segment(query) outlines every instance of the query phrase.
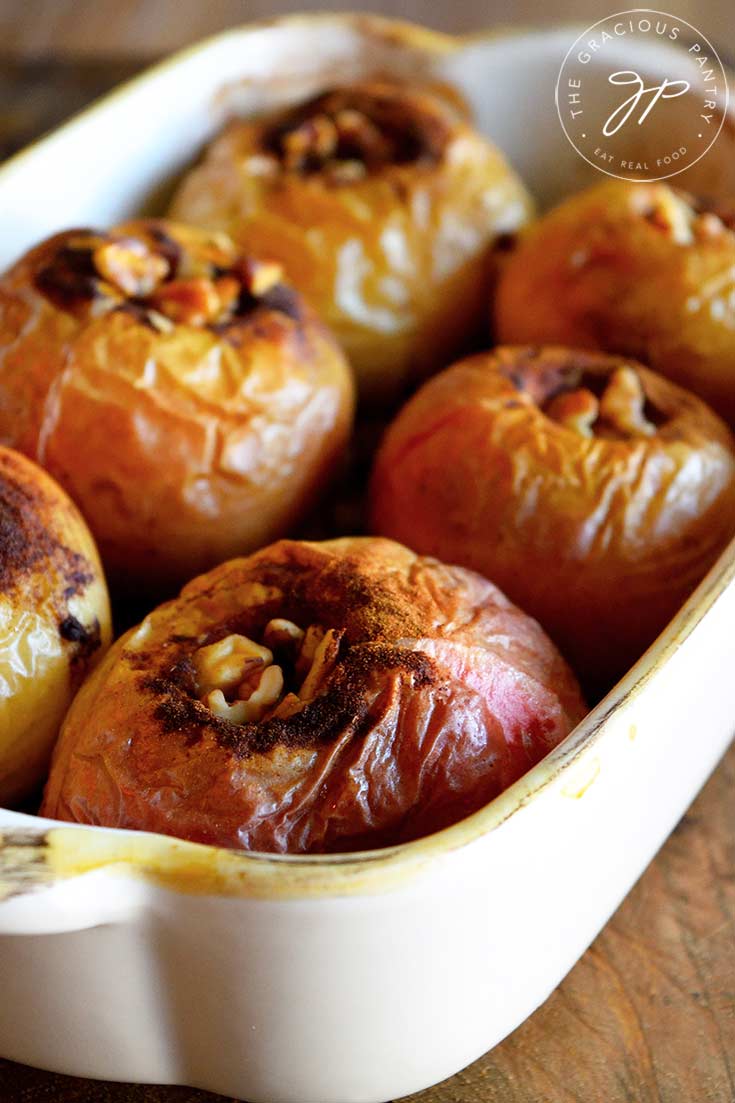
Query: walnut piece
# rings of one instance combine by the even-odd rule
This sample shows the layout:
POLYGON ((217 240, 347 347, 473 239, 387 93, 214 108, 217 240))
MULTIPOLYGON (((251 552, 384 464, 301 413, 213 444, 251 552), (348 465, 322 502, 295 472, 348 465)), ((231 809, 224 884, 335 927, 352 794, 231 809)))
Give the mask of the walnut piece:
POLYGON ((305 636, 304 630, 292 622, 283 618, 275 618, 269 622, 264 631, 264 642, 272 649, 287 647, 295 645, 300 648, 305 636))
POLYGON ((197 326, 206 324, 216 319, 222 311, 222 304, 215 285, 210 279, 200 277, 181 280, 173 280, 164 284, 153 293, 150 298, 151 304, 155 310, 177 323, 197 326))
POLYGON ((245 288, 256 298, 264 295, 281 281, 283 276, 283 267, 276 262, 248 258, 244 258, 239 266, 239 274, 245 288))
POLYGON ((694 224, 694 230, 697 238, 701 240, 714 239, 722 235, 726 228, 722 220, 713 212, 708 211, 699 215, 694 224))
POLYGON ((590 437, 594 436, 593 427, 599 413, 599 403, 595 395, 585 387, 573 391, 560 393, 553 398, 549 404, 546 411, 548 416, 565 427, 573 430, 585 437, 590 437))
POLYGON ((306 677, 298 692, 298 697, 304 701, 312 699, 321 683, 329 676, 336 663, 343 631, 330 629, 324 632, 322 639, 315 648, 306 677))
POLYGON ((319 114, 305 121, 285 134, 282 141, 284 165, 287 171, 301 172, 308 160, 313 158, 319 161, 327 161, 335 154, 338 140, 338 134, 334 122, 326 114, 319 114))
POLYGON ((283 692, 284 680, 282 669, 279 665, 271 665, 266 668, 261 675, 256 688, 249 695, 245 701, 247 722, 257 722, 268 709, 276 704, 283 692))
MULTIPOLYGON (((392 155, 391 146, 379 129, 364 113, 353 109, 343 109, 336 114, 335 123, 340 145, 340 154, 349 149, 354 151, 351 156, 367 165, 375 165, 389 161, 392 155)), ((340 161, 349 159, 341 155, 340 161)))
MULTIPOLYGON (((177 325, 217 328, 237 323, 258 307, 260 300, 282 283, 283 267, 275 262, 242 257, 228 238, 217 234, 206 237, 193 248, 179 247, 170 256, 157 248, 153 234, 146 235, 145 226, 140 237, 73 231, 49 262, 41 266, 36 275, 36 285, 55 305, 82 318, 98 318, 120 309, 164 336, 173 332, 177 325)), ((264 306, 293 316, 292 294, 264 300, 264 306)))
POLYGON ((148 297, 169 274, 169 266, 165 258, 151 251, 138 239, 129 239, 104 241, 94 249, 93 262, 98 274, 125 294, 132 297, 148 297))
POLYGON ((242 724, 246 722, 246 701, 237 700, 230 704, 221 690, 213 690, 202 699, 204 703, 216 717, 237 724, 242 724))
POLYGON ((332 111, 320 111, 280 134, 278 141, 283 169, 287 172, 302 174, 322 170, 330 180, 336 183, 346 183, 362 179, 369 170, 392 161, 396 153, 394 145, 388 137, 363 111, 347 106, 332 111))
POLYGON ((271 650, 240 634, 231 634, 212 644, 198 649, 194 655, 194 666, 200 693, 205 696, 213 690, 232 691, 244 681, 247 673, 255 667, 264 667, 273 663, 273 654, 271 650))
POLYGON ((316 696, 336 664, 343 631, 312 626, 305 632, 296 624, 283 618, 274 618, 265 627, 263 636, 270 646, 266 647, 240 634, 231 634, 212 644, 201 647, 194 654, 193 661, 200 700, 219 718, 236 724, 257 723, 270 716, 283 718, 291 715, 316 696), (302 681, 298 692, 286 691, 283 667, 274 661, 274 650, 282 653, 289 666, 302 681))
POLYGON ((645 415, 646 396, 638 373, 632 367, 624 366, 612 372, 599 399, 591 390, 583 386, 554 395, 545 408, 546 416, 584 437, 591 438, 595 436, 608 437, 612 436, 626 438, 655 435, 656 427, 645 415))
POLYGON ((622 367, 613 372, 600 401, 600 417, 625 436, 650 436, 655 434, 657 428, 645 417, 645 393, 637 372, 632 367, 622 367))
POLYGON ((697 214, 683 198, 673 192, 666 186, 657 191, 655 198, 652 203, 649 202, 643 213, 648 222, 665 233, 676 243, 682 245, 691 245, 694 240, 694 226, 697 219, 697 214))

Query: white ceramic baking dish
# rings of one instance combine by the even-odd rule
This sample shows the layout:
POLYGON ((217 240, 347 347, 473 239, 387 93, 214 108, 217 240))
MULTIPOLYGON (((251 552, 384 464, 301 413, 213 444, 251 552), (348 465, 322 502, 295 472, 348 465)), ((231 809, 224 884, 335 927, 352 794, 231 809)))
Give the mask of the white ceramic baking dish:
MULTIPOLYGON (((653 648, 562 745, 490 806, 450 829, 402 847, 346 857, 272 857, 231 853, 148 834, 68 826, 0 810, 0 1054, 60 1072, 110 1079, 191 1084, 261 1103, 351 1103, 381 1101, 415 1091, 451 1075, 501 1040, 545 999, 591 942, 682 814, 728 744, 734 717, 735 551, 731 546, 653 648)), ((71 224, 106 224, 141 208, 193 156, 235 103, 245 112, 275 98, 292 99, 343 78, 374 71, 450 79, 468 96, 482 128, 502 146, 543 201, 579 186, 594 174, 565 141, 555 113, 553 84, 575 30, 452 39, 381 20, 332 16, 279 22, 230 32, 180 55, 122 89, 0 170, 0 261, 4 263, 46 233, 71 224)), ((730 125, 686 182, 710 193, 735 192, 735 139, 730 125)), ((641 68, 659 72, 671 55, 659 45, 638 58, 641 68)))

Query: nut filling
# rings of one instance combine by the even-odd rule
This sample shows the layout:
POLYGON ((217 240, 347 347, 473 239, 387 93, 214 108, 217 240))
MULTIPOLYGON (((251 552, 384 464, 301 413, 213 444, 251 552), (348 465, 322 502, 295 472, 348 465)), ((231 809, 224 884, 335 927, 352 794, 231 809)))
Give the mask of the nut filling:
POLYGON ((611 439, 627 439, 653 436, 658 429, 651 419, 654 411, 649 411, 645 393, 638 373, 632 367, 624 366, 613 371, 600 389, 598 380, 591 381, 589 386, 582 385, 574 389, 557 392, 543 407, 545 413, 551 419, 583 436, 611 439))
POLYGON ((680 245, 690 245, 718 237, 725 233, 735 231, 735 210, 721 202, 703 197, 696 197, 679 190, 662 188, 653 201, 646 195, 643 199, 642 215, 649 223, 680 245))
POLYGON ((262 645, 240 634, 231 634, 216 642, 198 649, 193 656, 197 692, 201 701, 217 717, 235 724, 250 724, 272 719, 286 719, 319 694, 337 661, 343 631, 312 625, 305 631, 289 620, 276 617, 265 626, 262 645))
POLYGON ((284 120, 266 132, 263 144, 265 152, 274 158, 284 172, 304 175, 321 173, 331 182, 337 184, 357 181, 387 165, 438 161, 442 155, 449 137, 448 126, 440 113, 404 96, 397 89, 349 89, 323 94, 289 114, 284 120))
POLYGON ((137 237, 83 230, 66 234, 51 260, 36 273, 35 285, 56 307, 81 317, 96 318, 118 310, 133 314, 139 321, 165 335, 179 324, 222 330, 236 324, 259 307, 279 310, 293 317, 299 316, 296 296, 281 282, 282 270, 278 264, 238 256, 228 237, 214 234, 203 250, 188 251, 153 222, 137 237))

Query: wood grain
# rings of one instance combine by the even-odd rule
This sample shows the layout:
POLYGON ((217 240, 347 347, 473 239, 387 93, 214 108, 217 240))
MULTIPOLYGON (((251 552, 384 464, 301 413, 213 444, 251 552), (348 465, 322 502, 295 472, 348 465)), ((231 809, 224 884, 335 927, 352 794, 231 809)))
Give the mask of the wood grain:
MULTIPOLYGON (((26 56, 49 55, 155 55, 176 49, 202 37, 255 19, 266 19, 287 13, 315 10, 334 11, 350 9, 387 14, 451 32, 466 32, 506 23, 527 24, 591 23, 625 7, 610 0, 555 0, 552 5, 544 0, 515 0, 511 7, 506 0, 362 0, 203 0, 0 0, 0 44, 5 52, 26 56)), ((670 9, 698 27, 720 47, 733 46, 732 0, 677 0, 670 9)))
POLYGON ((0 161, 52 128, 143 68, 142 59, 120 59, 116 60, 82 59, 72 64, 53 58, 29 60, 0 55, 0 161))
MULTIPOLYGON (((446 1083, 412 1097, 412 1103, 731 1103, 735 1100, 735 750, 733 746, 704 791, 602 934, 546 1004, 498 1048, 446 1083)), ((113 68, 93 59, 73 67, 49 60, 29 66, 0 60, 0 150, 7 152, 136 69, 141 61, 132 58, 113 68)), ((112 1085, 52 1075, 0 1060, 0 1101, 6 1103, 204 1103, 217 1097, 191 1089, 112 1085)))

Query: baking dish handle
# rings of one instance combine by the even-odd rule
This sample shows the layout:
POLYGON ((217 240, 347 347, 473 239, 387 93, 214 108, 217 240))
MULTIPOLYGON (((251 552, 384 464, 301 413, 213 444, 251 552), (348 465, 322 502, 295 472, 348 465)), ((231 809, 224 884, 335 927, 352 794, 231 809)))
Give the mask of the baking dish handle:
POLYGON ((109 923, 126 921, 144 907, 144 886, 133 878, 121 875, 121 871, 109 865, 73 871, 59 871, 53 859, 53 849, 49 842, 51 831, 23 829, 0 829, 0 935, 27 935, 56 934, 83 930, 109 923))

